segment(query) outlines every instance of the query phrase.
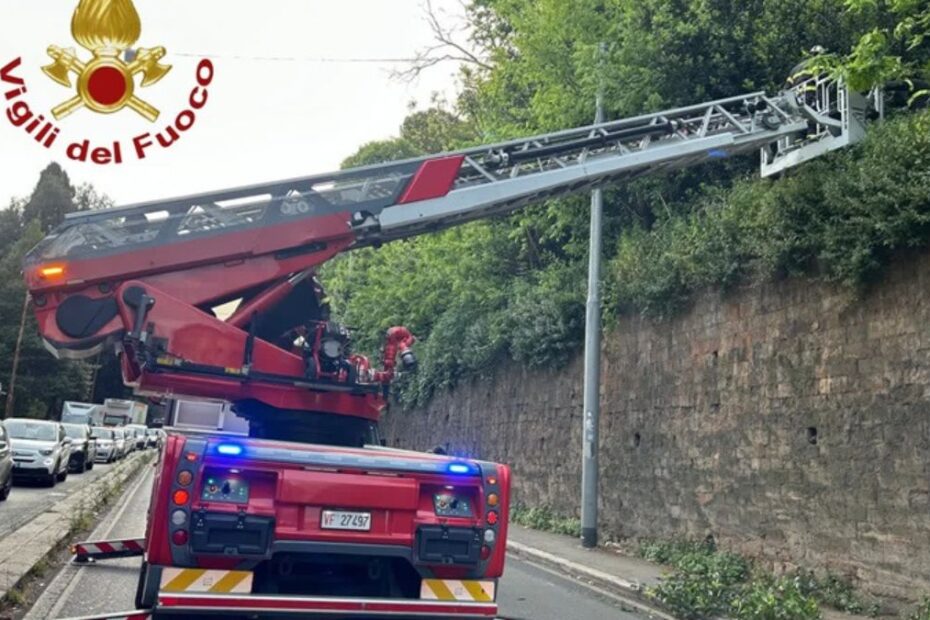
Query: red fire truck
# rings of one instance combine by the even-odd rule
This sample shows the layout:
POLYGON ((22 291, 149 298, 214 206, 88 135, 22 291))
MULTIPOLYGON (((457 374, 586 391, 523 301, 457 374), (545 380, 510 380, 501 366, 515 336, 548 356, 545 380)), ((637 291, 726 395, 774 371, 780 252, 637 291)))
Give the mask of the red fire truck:
POLYGON ((350 333, 330 316, 314 269, 337 254, 508 212, 550 197, 762 149, 764 174, 772 174, 863 138, 867 121, 881 114, 880 94, 860 95, 825 77, 815 77, 776 96, 756 93, 441 155, 92 212, 75 213, 27 255, 24 270, 42 337, 57 356, 81 358, 109 348, 118 352, 125 381, 141 395, 174 395, 231 402, 237 414, 249 421, 249 437, 174 432, 170 435, 158 461, 144 541, 88 543, 78 548, 79 558, 145 554, 136 601, 141 614, 193 613, 349 617, 495 617, 498 579, 503 575, 511 479, 507 465, 384 448, 377 425, 395 374, 415 368, 414 336, 401 326, 387 330, 380 369, 351 349, 350 333), (224 316, 220 306, 236 308, 224 316))

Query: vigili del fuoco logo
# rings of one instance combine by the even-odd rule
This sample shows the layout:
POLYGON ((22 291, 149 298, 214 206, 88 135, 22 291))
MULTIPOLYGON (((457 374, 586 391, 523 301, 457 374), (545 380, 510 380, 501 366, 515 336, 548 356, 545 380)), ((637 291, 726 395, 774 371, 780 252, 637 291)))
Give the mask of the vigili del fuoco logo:
POLYGON ((53 62, 41 68, 45 75, 72 92, 71 96, 44 113, 36 113, 39 108, 30 103, 28 87, 22 73, 22 57, 15 58, 0 68, 0 80, 4 83, 7 119, 13 126, 22 130, 36 142, 47 149, 63 148, 68 159, 102 165, 123 163, 128 156, 144 161, 153 147, 166 149, 177 143, 185 133, 195 125, 197 114, 207 103, 209 86, 214 78, 214 65, 208 58, 198 63, 186 107, 160 131, 142 133, 127 140, 126 146, 121 139, 105 145, 94 145, 90 139, 68 141, 62 137, 62 128, 55 123, 67 118, 66 123, 78 125, 79 112, 103 114, 136 113, 152 123, 158 122, 161 113, 137 92, 154 86, 173 69, 170 65, 161 63, 169 53, 163 46, 134 47, 141 36, 142 24, 132 0, 80 0, 71 21, 73 39, 90 53, 82 54, 73 49, 50 45, 47 51, 53 62))

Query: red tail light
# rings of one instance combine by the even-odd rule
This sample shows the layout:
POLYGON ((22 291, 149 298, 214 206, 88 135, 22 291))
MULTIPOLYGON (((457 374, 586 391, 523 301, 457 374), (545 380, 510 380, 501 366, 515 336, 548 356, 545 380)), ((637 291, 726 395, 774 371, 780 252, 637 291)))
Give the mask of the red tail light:
POLYGON ((176 530, 172 535, 172 540, 174 544, 179 546, 187 544, 188 540, 188 534, 186 530, 176 530))
POLYGON ((190 493, 183 489, 179 489, 174 492, 172 497, 175 504, 181 506, 185 505, 189 502, 190 498, 190 493))
POLYGON ((499 514, 495 511, 490 511, 487 515, 487 523, 493 526, 497 524, 499 520, 499 514))

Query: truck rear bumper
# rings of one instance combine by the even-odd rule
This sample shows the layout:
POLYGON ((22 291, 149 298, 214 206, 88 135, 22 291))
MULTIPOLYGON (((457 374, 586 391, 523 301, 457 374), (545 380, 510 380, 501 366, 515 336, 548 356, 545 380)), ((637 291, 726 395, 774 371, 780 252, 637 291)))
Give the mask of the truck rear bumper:
POLYGON ((349 614, 354 618, 382 618, 386 617, 423 618, 495 618, 498 610, 496 603, 477 603, 413 600, 339 598, 253 595, 185 594, 173 594, 159 593, 156 615, 195 614, 210 615, 227 618, 242 615, 265 617, 287 617, 342 618, 349 614))

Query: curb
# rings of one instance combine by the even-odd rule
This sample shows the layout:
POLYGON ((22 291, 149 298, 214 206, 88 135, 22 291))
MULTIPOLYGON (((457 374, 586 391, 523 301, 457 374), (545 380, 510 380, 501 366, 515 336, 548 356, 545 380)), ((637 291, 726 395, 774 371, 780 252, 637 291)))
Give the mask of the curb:
POLYGON ((631 607, 652 617, 664 620, 676 620, 676 618, 660 608, 657 603, 646 596, 642 585, 568 560, 548 552, 510 540, 507 543, 507 550, 514 556, 537 563, 560 572, 621 599, 631 607))
POLYGON ((73 519, 84 511, 97 509, 101 501, 100 491, 106 484, 124 484, 143 470, 148 452, 135 454, 87 486, 73 493, 0 540, 0 604, 4 601, 8 593, 33 571, 47 556, 64 543, 70 542, 73 531, 73 519))

